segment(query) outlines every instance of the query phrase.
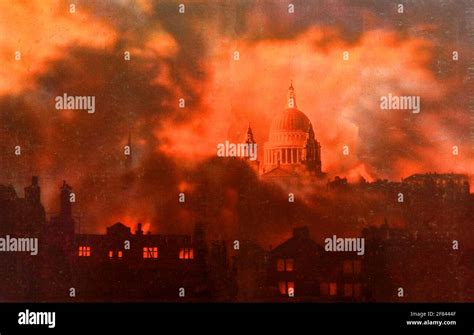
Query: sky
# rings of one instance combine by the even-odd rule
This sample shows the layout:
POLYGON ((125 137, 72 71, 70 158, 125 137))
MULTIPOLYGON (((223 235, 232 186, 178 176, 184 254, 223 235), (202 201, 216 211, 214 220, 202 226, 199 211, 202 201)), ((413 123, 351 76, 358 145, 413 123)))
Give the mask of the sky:
POLYGON ((474 44, 469 34, 468 1, 405 1, 402 14, 394 1, 292 1, 294 13, 288 11, 289 1, 145 1, 33 1, 0 4, 0 183, 14 185, 20 196, 33 175, 39 175, 48 216, 58 212, 58 189, 65 179, 77 194, 75 209, 82 230, 100 232, 117 220, 131 225, 143 221, 145 229, 160 230, 189 229, 193 222, 191 211, 175 205, 178 192, 193 193, 202 178, 222 182, 223 202, 218 218, 232 222, 236 203, 235 195, 241 173, 216 161, 216 145, 227 140, 237 142, 243 140, 249 122, 260 149, 267 138, 272 116, 284 109, 288 85, 293 81, 298 107, 311 119, 316 137, 321 144, 323 169, 329 177, 342 176, 354 182, 363 177, 368 180, 388 179, 397 181, 414 173, 451 172, 473 175, 474 157, 472 113, 468 105, 472 84, 467 75, 474 44), (79 110, 56 110, 55 98, 64 94, 96 96, 96 112, 92 114, 79 110), (421 112, 417 114, 404 110, 380 110, 380 97, 390 94, 421 97, 421 112), (130 135, 132 139, 132 167, 128 166, 122 150, 130 135), (21 146, 21 155, 15 155, 15 146, 21 146), (348 146, 350 155, 343 155, 343 146, 348 146), (184 13, 179 12, 179 3, 185 4, 184 13), (179 99, 184 99, 185 107, 179 108, 179 99), (130 60, 125 60, 124 52, 130 52, 130 60), (454 50, 460 56, 453 61, 454 50), (230 168, 229 176, 221 172, 230 168), (454 145, 459 153, 453 156, 454 145))

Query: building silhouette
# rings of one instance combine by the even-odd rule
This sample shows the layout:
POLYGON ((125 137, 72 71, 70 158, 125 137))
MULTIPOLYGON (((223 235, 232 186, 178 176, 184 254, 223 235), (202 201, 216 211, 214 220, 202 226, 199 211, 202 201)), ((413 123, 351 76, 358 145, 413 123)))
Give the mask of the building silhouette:
POLYGON ((328 252, 310 238, 310 234, 307 226, 293 229, 293 237, 273 249, 270 253, 268 268, 268 285, 278 292, 281 301, 292 299, 300 301, 367 301, 363 270, 363 262, 364 258, 353 252, 328 252))
MULTIPOLYGON (((198 194, 194 205, 200 214, 192 232, 177 235, 145 233, 140 222, 133 229, 119 222, 108 227, 103 234, 77 233, 73 207, 74 189, 64 181, 59 190, 60 213, 47 220, 41 201, 41 190, 38 177, 33 177, 30 185, 24 189, 24 197, 19 197, 12 185, 0 185, 0 237, 36 237, 39 241, 39 252, 36 257, 26 253, 0 252, 0 265, 5 273, 0 278, 0 298, 4 301, 301 301, 335 302, 340 301, 472 301, 474 271, 472 259, 473 252, 470 248, 454 249, 452 242, 461 238, 461 233, 469 234, 474 201, 465 175, 428 173, 408 177, 399 182, 380 181, 351 184, 339 177, 326 185, 335 194, 352 194, 351 198, 366 193, 379 196, 384 207, 380 209, 378 203, 371 204, 366 211, 381 210, 389 216, 383 224, 366 225, 360 232, 366 246, 365 254, 360 256, 353 252, 328 252, 311 237, 308 223, 295 227, 291 238, 268 250, 255 242, 258 211, 265 208, 253 206, 255 190, 246 190, 251 184, 244 179, 238 210, 246 224, 239 225, 239 247, 235 249, 235 241, 209 240, 206 234, 206 222, 213 212, 208 193, 198 194), (401 213, 405 227, 397 227, 390 223, 390 218, 401 213), (395 201, 401 192, 404 196, 404 203, 395 201), (403 288, 404 296, 398 296, 398 288, 403 288)), ((344 220, 345 212, 336 217, 344 220)), ((290 215, 287 220, 295 221, 290 215)))
POLYGON ((209 295, 206 267, 207 263, 207 248, 202 225, 197 224, 193 235, 167 235, 144 233, 140 223, 133 234, 130 228, 119 222, 107 228, 106 234, 76 234, 71 200, 72 188, 65 181, 60 189, 60 213, 49 221, 45 221, 44 210, 40 202, 40 190, 37 177, 33 177, 32 185, 25 189, 25 198, 19 198, 11 186, 0 186, 0 209, 2 234, 39 238, 39 252, 37 256, 21 253, 1 253, 0 262, 7 274, 0 279, 0 296, 3 300, 22 301, 92 301, 99 300, 106 301, 177 300, 185 297, 189 299, 209 295))

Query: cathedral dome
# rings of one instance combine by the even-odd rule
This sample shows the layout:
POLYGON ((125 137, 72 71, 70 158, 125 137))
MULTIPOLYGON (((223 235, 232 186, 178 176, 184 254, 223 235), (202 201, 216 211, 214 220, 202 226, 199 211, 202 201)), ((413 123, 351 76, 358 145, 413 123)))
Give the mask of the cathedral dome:
POLYGON ((268 141, 264 145, 264 159, 265 165, 264 170, 270 170, 281 165, 291 169, 293 168, 297 170, 304 166, 310 171, 321 173, 321 166, 320 145, 315 138, 313 128, 309 119, 304 113, 297 109, 294 89, 292 83, 288 90, 287 104, 285 109, 275 115, 270 126, 269 137, 268 141))
POLYGON ((271 123, 269 134, 269 140, 268 144, 276 146, 304 147, 310 125, 310 120, 304 113, 297 109, 295 95, 293 85, 289 86, 286 108, 282 111, 276 114, 271 123))
POLYGON ((285 132, 302 132, 307 133, 310 122, 309 118, 305 114, 299 110, 295 108, 287 108, 276 115, 273 119, 270 128, 270 134, 274 133, 285 132))

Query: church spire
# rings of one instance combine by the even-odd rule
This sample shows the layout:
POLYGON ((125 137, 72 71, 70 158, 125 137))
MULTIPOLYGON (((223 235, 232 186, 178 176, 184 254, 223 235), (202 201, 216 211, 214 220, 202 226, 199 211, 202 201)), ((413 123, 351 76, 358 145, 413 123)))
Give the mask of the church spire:
POLYGON ((246 142, 244 142, 248 144, 252 144, 256 143, 254 139, 253 133, 251 127, 250 128, 250 123, 249 121, 246 137, 246 142))
POLYGON ((295 94, 294 92, 294 88, 291 81, 288 91, 287 100, 287 108, 297 108, 295 94))

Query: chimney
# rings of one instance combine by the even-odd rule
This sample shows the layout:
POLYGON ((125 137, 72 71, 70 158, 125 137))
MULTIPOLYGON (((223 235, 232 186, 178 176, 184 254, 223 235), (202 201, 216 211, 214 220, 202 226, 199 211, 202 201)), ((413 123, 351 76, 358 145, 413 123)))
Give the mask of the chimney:
POLYGON ((143 235, 142 224, 140 223, 138 223, 137 226, 135 233, 135 235, 143 236, 141 235, 143 235))
POLYGON ((72 218, 72 205, 70 201, 70 195, 72 190, 70 186, 64 180, 62 187, 61 186, 60 199, 60 217, 63 218, 72 218))
POLYGON ((24 188, 25 197, 29 203, 38 204, 40 203, 40 195, 41 191, 39 185, 39 180, 37 176, 33 176, 32 178, 32 182, 30 186, 24 188))

